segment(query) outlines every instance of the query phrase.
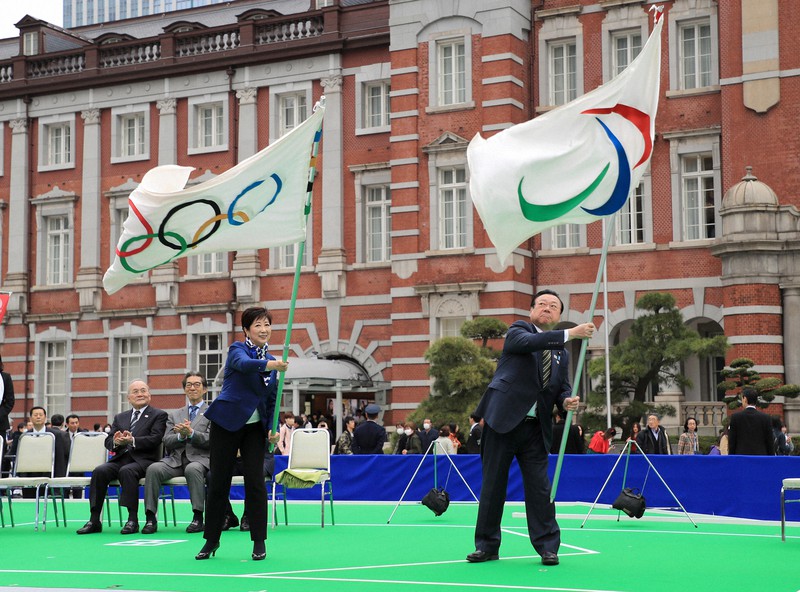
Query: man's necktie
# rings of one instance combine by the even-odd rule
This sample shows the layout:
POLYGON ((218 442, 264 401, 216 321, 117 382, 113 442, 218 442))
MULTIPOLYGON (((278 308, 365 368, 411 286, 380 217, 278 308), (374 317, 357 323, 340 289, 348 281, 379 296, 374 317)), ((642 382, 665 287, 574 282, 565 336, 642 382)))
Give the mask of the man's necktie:
POLYGON ((551 372, 551 350, 544 350, 542 353, 542 381, 543 387, 547 387, 548 385, 551 372))
POLYGON ((198 408, 199 407, 195 405, 191 405, 190 407, 189 405, 189 418, 190 422, 194 421, 195 418, 197 414, 198 408))
POLYGON ((139 410, 134 410, 133 413, 131 421, 130 430, 131 432, 139 419, 141 411, 139 410))

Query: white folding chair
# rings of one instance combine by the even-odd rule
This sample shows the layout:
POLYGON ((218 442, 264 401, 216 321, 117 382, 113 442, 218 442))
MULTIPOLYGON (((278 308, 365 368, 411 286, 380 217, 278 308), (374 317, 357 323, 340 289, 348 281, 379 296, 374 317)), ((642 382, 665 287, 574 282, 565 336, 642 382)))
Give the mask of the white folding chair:
POLYGON ((795 503, 800 502, 800 499, 793 499, 785 500, 785 491, 800 491, 800 478, 788 478, 782 480, 782 486, 780 495, 781 509, 781 535, 782 541, 785 541, 785 504, 790 503, 795 503))
MULTIPOLYGON (((105 446, 106 434, 102 432, 78 432, 71 443, 70 452, 66 476, 53 478, 46 484, 46 488, 60 491, 62 512, 66 527, 65 490, 78 487, 83 488, 90 486, 91 473, 97 466, 106 462, 108 458, 108 451, 105 446)), ((58 526, 58 509, 56 497, 54 495, 53 500, 56 525, 58 526)))
POLYGON ((277 484, 283 487, 284 516, 286 525, 288 525, 287 496, 287 490, 291 488, 309 488, 319 484, 321 488, 321 527, 324 528, 326 484, 331 508, 331 523, 335 525, 332 488, 330 469, 330 438, 328 429, 297 429, 293 431, 291 438, 291 445, 287 469, 277 474, 273 482, 273 527, 277 526, 276 507, 277 484))
MULTIPOLYGON (((12 498, 12 488, 35 488, 36 493, 35 528, 38 532, 39 521, 40 489, 48 483, 53 476, 55 453, 55 434, 48 432, 26 432, 20 436, 12 476, 0 479, 0 488, 6 488, 12 528, 15 526, 13 513, 12 498), (28 474, 35 474, 31 476, 23 476, 28 474)), ((43 529, 46 529, 47 497, 47 488, 44 487, 44 506, 43 529)))

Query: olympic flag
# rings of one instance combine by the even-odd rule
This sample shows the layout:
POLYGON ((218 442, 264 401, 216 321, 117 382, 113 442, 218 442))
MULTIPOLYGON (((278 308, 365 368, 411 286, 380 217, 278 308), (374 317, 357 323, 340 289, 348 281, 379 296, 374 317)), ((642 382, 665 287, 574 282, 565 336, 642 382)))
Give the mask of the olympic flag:
POLYGON ((306 198, 310 190, 309 166, 314 167, 315 144, 319 142, 325 105, 319 105, 311 116, 299 126, 261 151, 211 180, 186 189, 192 167, 169 165, 155 167, 145 174, 141 183, 129 196, 129 211, 116 250, 116 258, 104 275, 103 284, 106 291, 111 295, 149 270, 178 258, 197 254, 272 247, 296 243, 306 239, 306 198))
POLYGON ((485 140, 479 134, 473 138, 467 150, 471 197, 502 263, 521 242, 548 228, 563 223, 589 223, 614 213, 623 207, 632 188, 637 186, 648 164, 652 151, 659 92, 662 17, 657 19, 654 29, 639 55, 628 67, 611 81, 569 103, 531 120, 511 127, 485 140))

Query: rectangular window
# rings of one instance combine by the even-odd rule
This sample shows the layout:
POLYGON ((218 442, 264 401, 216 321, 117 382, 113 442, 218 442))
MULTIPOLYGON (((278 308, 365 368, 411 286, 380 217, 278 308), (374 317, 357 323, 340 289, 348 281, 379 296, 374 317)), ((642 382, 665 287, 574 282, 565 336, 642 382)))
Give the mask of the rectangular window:
POLYGON ((59 285, 68 283, 71 262, 70 251, 70 233, 68 216, 49 216, 44 219, 46 231, 46 250, 47 256, 46 271, 47 285, 59 285))
POLYGON ((468 207, 466 175, 466 169, 462 167, 455 167, 441 169, 439 178, 440 216, 440 232, 439 249, 465 248, 467 243, 467 213, 468 207))
POLYGON ((119 117, 120 131, 120 155, 123 157, 135 157, 145 155, 145 117, 144 113, 136 113, 119 117))
POLYGON ((213 148, 225 145, 225 139, 224 112, 222 104, 216 103, 215 104, 199 105, 196 107, 197 119, 197 148, 213 148))
POLYGON ((44 345, 44 405, 49 415, 60 414, 65 415, 70 412, 68 408, 67 367, 67 342, 49 342, 44 345))
POLYGON ((438 69, 438 87, 439 91, 438 102, 439 106, 454 105, 466 102, 466 65, 465 44, 462 39, 437 43, 438 69))
POLYGON ((84 23, 84 19, 83 0, 76 0, 75 6, 76 12, 76 26, 81 27, 84 23))
POLYGON ((550 77, 550 105, 563 105, 577 97, 577 62, 576 43, 571 41, 548 44, 549 71, 550 77))
POLYGON ((39 32, 28 32, 23 35, 23 52, 25 56, 31 56, 36 55, 40 52, 38 50, 39 42, 39 32))
POLYGON ((715 238, 715 194, 713 170, 713 157, 709 154, 685 155, 681 160, 682 185, 684 218, 684 240, 695 240, 715 238))
POLYGON ((222 334, 209 334, 207 335, 197 335, 196 338, 197 363, 196 367, 201 375, 205 376, 209 386, 205 401, 210 402, 216 394, 217 389, 213 385, 215 378, 219 375, 223 368, 225 359, 225 348, 222 334))
POLYGON ((640 182, 619 212, 616 228, 616 244, 620 245, 625 244, 639 244, 644 242, 644 213, 643 209, 644 193, 644 184, 640 182))
POLYGON ((196 275, 211 275, 224 273, 227 259, 227 253, 206 253, 195 256, 196 270, 196 275))
POLYGON ((279 131, 281 137, 302 123, 307 117, 307 101, 305 93, 293 93, 291 94, 285 94, 280 96, 279 105, 280 120, 279 131))
POLYGON ((580 226, 576 224, 564 224, 553 227, 552 232, 552 249, 559 249, 578 248, 580 245, 580 226))
POLYGON ((461 336, 460 330, 466 319, 463 317, 445 317, 439 319, 439 338, 450 337, 457 337, 461 336))
POLYGON ((118 355, 117 366, 119 404, 118 413, 127 408, 127 399, 128 387, 133 380, 139 379, 143 379, 143 351, 142 338, 136 337, 134 338, 122 338, 117 340, 117 349, 118 355))
POLYGON ((374 262, 389 261, 391 257, 391 196, 389 186, 373 186, 366 188, 367 261, 374 262))
POLYGON ((642 38, 641 31, 629 32, 620 32, 612 34, 612 45, 613 51, 612 55, 613 65, 613 69, 612 74, 615 76, 623 71, 633 60, 640 52, 642 47, 642 38))
POLYGON ((390 86, 388 82, 377 82, 364 85, 364 128, 379 127, 384 127, 390 124, 389 118, 390 112, 390 86))
POLYGON ((706 87, 712 85, 712 64, 711 25, 706 21, 687 24, 680 26, 680 35, 681 51, 680 60, 683 89, 688 89, 706 87))
POLYGON ((45 161, 44 165, 49 166, 68 165, 72 163, 71 123, 59 123, 57 124, 46 124, 44 129, 46 146, 45 161))

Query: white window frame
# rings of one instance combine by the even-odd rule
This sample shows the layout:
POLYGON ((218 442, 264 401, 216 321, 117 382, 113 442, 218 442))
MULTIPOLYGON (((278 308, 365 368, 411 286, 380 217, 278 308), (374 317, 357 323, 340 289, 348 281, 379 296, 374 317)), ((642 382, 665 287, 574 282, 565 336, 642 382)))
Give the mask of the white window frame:
POLYGON ((685 206, 685 195, 684 188, 685 178, 683 166, 684 158, 696 155, 709 155, 712 160, 712 169, 708 175, 713 181, 713 190, 714 234, 718 237, 722 229, 721 220, 719 213, 722 201, 721 180, 720 134, 717 128, 709 130, 697 130, 692 133, 665 133, 664 137, 670 144, 670 155, 673 221, 673 242, 669 246, 680 247, 704 246, 713 243, 714 238, 703 237, 690 240, 687 235, 687 224, 685 206))
POLYGON ((35 343, 37 355, 35 357, 35 377, 34 392, 42 394, 33 398, 47 410, 48 416, 58 413, 65 415, 71 410, 71 390, 70 378, 72 374, 72 345, 76 336, 74 331, 67 331, 51 326, 45 330, 35 335, 35 343), (66 411, 61 411, 58 404, 52 405, 51 397, 61 397, 62 393, 51 391, 50 378, 48 368, 49 360, 48 349, 49 345, 62 343, 66 346, 62 357, 58 357, 63 360, 64 382, 63 403, 66 411))
POLYGON ((109 395, 108 408, 110 414, 120 413, 128 408, 127 391, 130 381, 137 379, 147 381, 147 365, 149 357, 145 352, 149 352, 148 345, 148 333, 146 328, 127 322, 109 331, 109 338, 111 366, 110 370, 108 390, 109 395), (120 346, 122 342, 127 341, 139 341, 142 353, 139 357, 142 365, 138 368, 138 375, 122 376, 121 367, 122 352, 120 346))
POLYGON ((37 245, 36 264, 36 286, 42 288, 61 288, 73 284, 76 243, 75 232, 75 205, 79 196, 55 189, 46 194, 34 198, 31 202, 36 208, 37 245), (50 283, 49 269, 51 265, 49 249, 49 229, 48 220, 63 217, 67 222, 67 227, 64 234, 69 243, 66 252, 66 260, 63 265, 63 281, 58 283, 50 283))
MULTIPOLYGON (((459 251, 470 252, 474 249, 474 212, 469 195, 469 171, 466 158, 466 141, 463 146, 451 149, 448 145, 434 146, 427 149, 428 159, 429 190, 430 232, 429 254, 444 253, 449 255, 459 251), (442 249, 443 242, 441 238, 443 224, 440 179, 442 170, 457 168, 464 169, 466 173, 466 178, 464 183, 466 187, 465 242, 464 246, 442 249)), ((397 235, 396 230, 392 235, 397 235)))
POLYGON ((587 247, 586 224, 580 224, 562 225, 564 224, 552 227, 541 233, 541 250, 540 255, 556 255, 573 254, 584 251, 587 247), (572 226, 573 230, 577 229, 577 242, 573 241, 569 244, 573 246, 557 246, 561 236, 575 236, 573 235, 565 235, 566 230, 564 226, 572 226))
MULTIPOLYGON (((428 38, 429 66, 428 80, 429 84, 429 92, 427 112, 458 110, 474 107, 472 69, 473 58, 472 51, 472 31, 470 27, 462 25, 460 29, 437 33, 428 38), (441 57, 442 48, 460 43, 464 49, 463 96, 454 96, 452 102, 445 103, 443 92, 443 75, 441 57)), ((454 19, 454 24, 461 24, 459 19, 454 19)), ((446 23, 440 25, 445 28, 446 23)))
POLYGON ((370 263, 385 263, 391 261, 392 242, 391 235, 392 220, 391 215, 391 190, 388 184, 372 185, 364 187, 364 199, 365 221, 364 229, 365 235, 365 262, 370 263), (376 220, 379 228, 373 233, 372 220, 376 220))
POLYGON ((547 46, 548 57, 547 55, 548 65, 547 73, 549 80, 549 88, 548 105, 557 106, 563 105, 578 97, 577 63, 578 63, 577 45, 574 39, 564 39, 549 42, 547 46), (556 84, 558 78, 564 78, 561 85, 556 84), (557 67, 557 60, 563 62, 563 67, 557 67), (560 57, 555 54, 559 51, 564 52, 560 57), (574 50, 574 56, 570 57, 569 51, 574 50), (574 59, 574 64, 570 62, 574 59))
POLYGON ((227 274, 229 270, 229 260, 227 252, 218 252, 216 253, 204 253, 190 256, 188 260, 189 274, 195 276, 207 277, 212 276, 223 276, 227 274))
POLYGON ((645 183, 642 181, 634 188, 623 206, 616 214, 614 244, 617 245, 640 245, 645 243, 646 239, 646 228, 645 205, 646 198, 645 183))
POLYGON ((390 96, 391 88, 389 80, 383 80, 366 83, 362 85, 363 101, 363 129, 377 130, 385 130, 390 129, 390 96), (377 110, 372 109, 376 102, 379 104, 377 110), (378 91, 375 95, 371 95, 371 91, 378 91))
POLYGON ((221 385, 214 384, 216 378, 224 368, 227 354, 227 345, 229 341, 229 327, 223 324, 206 318, 201 322, 189 327, 187 351, 191 352, 191 359, 187 361, 187 367, 197 371, 206 378, 208 385, 208 391, 205 396, 206 402, 211 402, 219 392, 221 385), (218 349, 203 348, 201 343, 211 337, 218 339, 218 349), (218 357, 218 364, 213 364, 208 361, 203 361, 203 356, 218 357), (212 375, 209 369, 215 369, 212 375))
POLYGON ((23 56, 34 56, 39 54, 39 31, 27 32, 23 34, 23 56))
MULTIPOLYGON (((305 100, 306 118, 310 116, 312 112, 314 104, 312 98, 312 84, 310 80, 303 82, 294 82, 281 85, 273 85, 270 89, 269 99, 270 111, 270 143, 282 137, 288 130, 284 124, 282 105, 287 97, 295 97, 302 96, 305 100)), ((303 123, 295 118, 295 124, 303 123)))
POLYGON ((69 214, 62 214, 43 217, 46 255, 45 260, 45 285, 52 286, 65 285, 70 284, 72 259, 71 255, 72 249, 72 229, 70 223, 69 214))
POLYGON ((640 53, 646 41, 647 37, 642 35, 641 29, 627 29, 620 31, 616 31, 611 34, 611 69, 612 78, 621 73, 640 53), (618 46, 621 40, 625 40, 625 48, 621 50, 618 46), (623 50, 625 55, 624 63, 619 59, 623 50), (636 45, 638 37, 638 46, 636 45))
POLYGON ((583 29, 576 15, 560 15, 544 19, 539 35, 538 47, 539 53, 539 100, 541 104, 536 108, 541 112, 555 106, 552 101, 552 89, 551 54, 550 47, 556 44, 574 43, 576 59, 575 70, 575 96, 581 96, 584 92, 583 80, 584 76, 584 58, 583 29))
POLYGON ((446 317, 437 317, 437 337, 441 339, 445 337, 458 337, 461 335, 460 330, 463 325, 468 319, 464 316, 446 316, 446 317))
MULTIPOLYGON (((377 186, 386 186, 390 192, 391 170, 388 162, 365 165, 354 165, 349 168, 354 174, 354 191, 356 203, 355 221, 356 235, 356 248, 355 261, 357 265, 379 266, 388 264, 390 261, 380 262, 368 262, 367 219, 367 188, 377 186)), ((390 217, 392 212, 391 207, 389 211, 390 217)), ((418 210, 419 206, 412 206, 418 210)))
POLYGON ((57 340, 55 341, 46 341, 40 343, 43 371, 42 391, 43 405, 50 417, 56 413, 65 415, 70 411, 69 398, 69 385, 68 360, 69 342, 65 340, 57 340))
POLYGON ((617 60, 615 42, 620 36, 630 36, 635 34, 640 36, 642 48, 649 36, 649 14, 642 11, 641 7, 629 4, 614 7, 608 9, 602 25, 602 56, 603 78, 604 82, 611 80, 617 73, 618 64, 617 60))
POLYGON ((437 173, 438 195, 438 241, 437 250, 446 251, 465 249, 469 244, 469 228, 468 221, 470 217, 471 205, 469 196, 467 168, 462 166, 439 167, 437 173), (448 182, 446 178, 447 174, 452 174, 452 180, 448 182), (447 244, 449 237, 453 237, 453 244, 447 244), (463 181, 457 178, 463 172, 463 181), (449 209, 454 210, 448 214, 449 209), (463 210, 463 214, 457 210, 463 210), (452 225, 453 229, 447 229, 452 225))
POLYGON ((713 72, 713 51, 710 46, 712 40, 711 25, 708 19, 702 19, 679 23, 678 27, 680 55, 679 63, 680 69, 680 88, 684 90, 692 90, 712 86, 713 72), (687 55, 686 48, 689 43, 694 47, 691 58, 687 55), (693 31, 693 44, 685 37, 689 31, 693 31), (704 51, 704 39, 708 44, 707 51, 704 51), (691 72, 688 72, 687 64, 691 62, 691 72), (703 34, 707 31, 708 35, 703 34))
POLYGON ((138 104, 128 106, 112 108, 111 144, 112 148, 111 162, 114 163, 150 160, 150 104, 138 104), (126 140, 125 123, 132 118, 141 118, 141 137, 137 143, 141 145, 141 150, 128 155, 123 147, 126 140))
POLYGON ((666 96, 676 96, 709 92, 719 90, 719 36, 717 4, 715 0, 676 0, 668 13, 669 38, 670 48, 668 53, 669 57, 670 90, 666 96), (684 78, 682 34, 682 27, 693 26, 700 23, 708 24, 710 28, 710 77, 708 85, 686 88, 684 78))
POLYGON ((188 139, 188 147, 187 152, 191 155, 227 151, 229 144, 229 100, 225 92, 192 97, 188 101, 189 112, 188 139), (220 113, 214 116, 214 127, 212 131, 214 139, 210 145, 203 145, 201 138, 201 115, 204 109, 219 109, 220 113))
POLYGON ((366 98, 367 90, 370 86, 381 84, 390 85, 391 72, 391 64, 387 62, 360 67, 355 74, 356 89, 355 98, 355 107, 356 135, 386 133, 391 131, 390 118, 391 113, 390 102, 391 93, 387 93, 385 105, 386 109, 384 123, 378 126, 369 125, 368 113, 369 109, 366 98))
POLYGON ((39 118, 38 133, 39 148, 38 153, 38 165, 37 170, 40 172, 75 168, 75 113, 62 114, 39 118), (52 144, 55 136, 67 134, 68 138, 61 137, 61 149, 57 151, 60 155, 60 162, 52 162, 56 159, 52 144))
POLYGON ((682 155, 680 161, 682 203, 683 241, 693 241, 717 238, 718 230, 715 220, 715 211, 716 207, 714 195, 718 191, 714 184, 714 178, 713 155, 709 152, 682 155), (709 182, 712 202, 708 203, 709 182), (687 170, 688 165, 697 166, 696 170, 687 170), (709 222, 709 213, 711 217, 709 222))

